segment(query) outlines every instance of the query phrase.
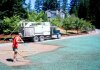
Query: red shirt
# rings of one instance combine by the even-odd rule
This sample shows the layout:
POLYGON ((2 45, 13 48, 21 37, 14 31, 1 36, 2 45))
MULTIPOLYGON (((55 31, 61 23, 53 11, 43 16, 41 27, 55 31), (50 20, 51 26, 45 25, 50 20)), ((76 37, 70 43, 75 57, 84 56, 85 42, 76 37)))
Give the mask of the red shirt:
POLYGON ((19 36, 15 36, 13 39, 13 47, 18 48, 18 41, 21 41, 21 37, 19 36))

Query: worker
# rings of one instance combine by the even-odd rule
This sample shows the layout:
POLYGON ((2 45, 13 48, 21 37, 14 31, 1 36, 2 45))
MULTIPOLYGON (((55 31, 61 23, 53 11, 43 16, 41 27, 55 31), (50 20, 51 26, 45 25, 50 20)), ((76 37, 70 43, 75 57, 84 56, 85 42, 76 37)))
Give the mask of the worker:
POLYGON ((21 36, 21 33, 18 33, 13 39, 13 40, 12 48, 14 52, 13 59, 14 63, 17 59, 16 59, 18 51, 18 43, 23 42, 24 42, 21 38, 22 34, 21 36))

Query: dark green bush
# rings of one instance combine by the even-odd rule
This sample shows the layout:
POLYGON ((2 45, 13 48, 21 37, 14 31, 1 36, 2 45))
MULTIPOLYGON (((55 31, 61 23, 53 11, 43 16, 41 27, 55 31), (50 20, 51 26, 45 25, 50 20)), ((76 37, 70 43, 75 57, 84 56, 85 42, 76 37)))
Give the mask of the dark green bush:
POLYGON ((19 30, 19 23, 20 19, 19 16, 14 16, 10 18, 6 17, 3 19, 3 33, 5 34, 9 34, 13 32, 11 31, 15 32, 18 32, 19 30))
POLYGON ((66 31, 70 29, 74 29, 77 30, 77 33, 81 32, 86 31, 86 32, 91 31, 95 29, 95 26, 94 26, 89 22, 85 20, 81 19, 77 18, 79 17, 72 16, 71 17, 65 18, 63 22, 62 26, 66 31))

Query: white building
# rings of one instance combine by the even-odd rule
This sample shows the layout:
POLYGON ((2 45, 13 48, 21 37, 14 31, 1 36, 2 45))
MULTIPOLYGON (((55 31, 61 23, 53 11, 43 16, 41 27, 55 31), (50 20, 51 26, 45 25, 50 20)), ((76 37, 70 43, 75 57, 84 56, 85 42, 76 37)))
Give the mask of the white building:
POLYGON ((48 18, 54 18, 58 15, 60 15, 61 18, 65 18, 65 14, 66 14, 63 10, 57 11, 59 10, 54 11, 50 10, 48 10, 44 13, 46 13, 48 18))

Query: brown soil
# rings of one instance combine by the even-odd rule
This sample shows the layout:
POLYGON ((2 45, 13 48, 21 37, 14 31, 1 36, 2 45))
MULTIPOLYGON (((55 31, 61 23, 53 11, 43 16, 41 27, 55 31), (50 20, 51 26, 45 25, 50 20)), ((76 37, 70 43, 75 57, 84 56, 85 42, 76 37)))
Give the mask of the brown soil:
MULTIPOLYGON (((16 34, 10 35, 8 35, 0 34, 0 43, 7 43, 12 42, 8 39, 14 38, 12 37, 16 36, 16 34)), ((62 37, 71 36, 79 35, 88 34, 86 33, 79 33, 79 34, 72 32, 73 33, 66 34, 62 34, 62 37)))
POLYGON ((60 48, 60 46, 46 45, 41 44, 37 43, 27 43, 27 45, 23 44, 19 44, 18 51, 17 60, 19 61, 13 62, 13 57, 12 44, 10 43, 7 45, 5 45, 0 48, 0 62, 1 62, 9 66, 19 66, 28 65, 32 63, 32 61, 28 59, 24 58, 32 55, 35 55, 41 53, 53 51, 59 48, 60 48))
POLYGON ((0 43, 6 43, 10 42, 9 39, 14 38, 12 37, 16 36, 16 34, 10 35, 0 34, 0 43))

